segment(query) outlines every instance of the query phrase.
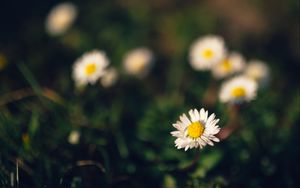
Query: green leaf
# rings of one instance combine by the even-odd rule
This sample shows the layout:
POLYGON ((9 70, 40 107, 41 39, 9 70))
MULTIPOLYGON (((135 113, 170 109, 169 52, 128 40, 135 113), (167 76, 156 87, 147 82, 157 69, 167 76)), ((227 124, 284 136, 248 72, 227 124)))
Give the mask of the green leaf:
POLYGON ((165 175, 163 183, 163 186, 161 187, 166 188, 174 188, 178 187, 176 185, 176 181, 174 177, 170 175, 165 175))
POLYGON ((222 152, 216 149, 211 152, 207 154, 201 158, 201 157, 200 155, 201 161, 201 166, 203 166, 206 170, 210 170, 215 167, 222 158, 222 152))
POLYGON ((37 112, 33 112, 31 118, 29 125, 28 132, 31 137, 33 137, 36 133, 39 127, 39 114, 37 112))

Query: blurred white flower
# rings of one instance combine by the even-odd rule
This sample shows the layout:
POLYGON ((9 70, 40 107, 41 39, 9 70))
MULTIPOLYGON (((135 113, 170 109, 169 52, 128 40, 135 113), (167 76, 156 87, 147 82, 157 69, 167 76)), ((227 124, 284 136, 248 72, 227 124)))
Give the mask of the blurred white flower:
POLYGON ((227 102, 236 104, 241 103, 245 101, 249 101, 253 100, 256 96, 257 90, 257 85, 255 81, 245 76, 237 76, 235 77, 230 79, 222 84, 221 89, 219 95, 220 101, 225 103, 227 102))
POLYGON ((77 86, 83 86, 89 83, 94 84, 99 78, 105 74, 106 68, 109 63, 109 61, 103 51, 95 50, 94 51, 88 52, 78 59, 76 61, 73 66, 73 77, 77 86))
POLYGON ((79 142, 80 137, 81 135, 79 131, 75 130, 73 130, 69 135, 68 140, 70 144, 78 144, 79 142))
POLYGON ((212 35, 208 35, 200 38, 195 41, 192 45, 190 51, 189 57, 191 66, 196 70, 206 70, 211 69, 214 65, 218 63, 223 59, 225 58, 226 52, 226 51, 223 39, 219 36, 212 35))
POLYGON ((118 74, 117 70, 114 68, 109 68, 108 70, 107 68, 107 72, 106 70, 100 81, 102 85, 102 86, 106 88, 111 86, 115 84, 117 80, 119 75, 118 74))
POLYGON ((257 82, 260 87, 265 87, 269 82, 270 78, 270 74, 269 67, 263 62, 259 60, 250 60, 245 70, 245 75, 253 79, 257 82))
POLYGON ((234 74, 241 72, 245 67, 245 61, 242 55, 238 53, 234 52, 232 53, 230 53, 227 58, 224 59, 219 63, 214 66, 212 70, 213 76, 218 79, 221 79, 234 74))
POLYGON ((217 124, 219 121, 219 119, 215 119, 215 114, 211 114, 208 118, 208 111, 206 111, 202 108, 199 112, 197 109, 192 109, 189 111, 190 119, 184 113, 180 116, 178 121, 172 125, 178 130, 171 132, 171 135, 178 138, 175 141, 175 146, 179 149, 184 148, 186 152, 186 150, 199 147, 202 148, 208 144, 212 146, 214 145, 213 141, 215 142, 219 142, 219 139, 215 135, 221 130, 217 124))
POLYGON ((77 9, 75 5, 69 2, 65 2, 60 4, 59 4, 52 9, 48 15, 46 22, 46 30, 49 34, 54 36, 63 34, 64 33, 70 28, 77 16, 77 9))
POLYGON ((127 74, 133 75, 138 77, 142 77, 146 76, 149 72, 152 66, 153 62, 153 55, 151 51, 149 49, 145 48, 138 48, 128 52, 124 59, 123 64, 125 70, 127 74))

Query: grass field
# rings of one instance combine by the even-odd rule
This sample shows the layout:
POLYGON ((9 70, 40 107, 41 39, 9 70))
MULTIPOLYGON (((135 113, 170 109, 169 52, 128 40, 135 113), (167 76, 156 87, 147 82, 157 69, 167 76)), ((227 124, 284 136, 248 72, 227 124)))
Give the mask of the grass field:
MULTIPOLYGON (((137 188, 141 187, 184 188, 220 188, 225 187, 266 188, 298 187, 299 168, 300 98, 298 77, 300 68, 299 25, 299 1, 294 0, 282 1, 212 0, 208 1, 158 0, 147 1, 135 0, 72 1, 66 4, 60 1, 44 1, 32 0, 19 2, 4 0, 0 5, 0 187, 29 188, 69 188, 124 187, 137 188), (268 72, 261 68, 255 69, 254 74, 262 74, 263 80, 250 79, 256 87, 251 96, 248 84, 243 84, 234 92, 228 93, 231 101, 227 102, 220 98, 224 84, 237 75, 244 75, 253 58, 262 61, 268 72), (189 109, 208 109, 208 115, 215 113, 220 131, 210 129, 212 121, 202 119, 188 123, 180 136, 179 149, 175 148, 174 123, 184 121, 179 117, 184 113, 188 115, 189 109), (229 58, 230 52, 239 52, 243 60, 243 67, 231 74, 218 79, 212 69, 226 60, 230 63, 235 62, 229 58), (220 40, 214 44, 210 40, 203 56, 200 47, 192 54, 193 44, 207 36, 218 36, 220 40), (218 60, 212 61, 221 52, 220 39, 224 42, 224 56, 218 60), (212 136, 198 142, 194 141, 206 134, 212 136), (207 68, 200 68, 207 59, 207 68), (86 57, 91 52, 95 52, 93 57, 86 57), (138 55, 129 57, 136 50, 138 55), (199 143, 205 143, 201 150, 199 143), (58 11, 58 5, 63 5, 58 11)), ((224 64, 224 70, 234 70, 233 64, 224 64)))

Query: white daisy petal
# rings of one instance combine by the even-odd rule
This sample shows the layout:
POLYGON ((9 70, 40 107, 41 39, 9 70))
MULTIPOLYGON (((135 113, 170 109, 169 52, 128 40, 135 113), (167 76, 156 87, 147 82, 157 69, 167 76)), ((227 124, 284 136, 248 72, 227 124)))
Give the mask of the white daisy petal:
POLYGON ((199 144, 199 145, 204 146, 206 145, 206 143, 203 139, 199 138, 197 140, 199 144))
POLYGON ((211 114, 207 120, 207 124, 208 122, 210 124, 213 119, 214 121, 215 116, 214 112, 213 114, 211 114))
POLYGON ((210 136, 210 139, 214 141, 215 142, 219 142, 220 141, 219 138, 218 138, 214 136, 210 136))
POLYGON ((202 141, 203 140, 208 144, 212 146, 213 146, 213 142, 211 142, 211 140, 204 135, 202 136, 201 137, 202 141))
POLYGON ((220 128, 215 127, 211 130, 210 134, 217 134, 220 130, 220 128))
POLYGON ((174 128, 178 129, 179 131, 181 128, 181 126, 177 123, 173 123, 175 124, 172 124, 174 128))
POLYGON ((178 131, 172 131, 171 134, 172 136, 177 137, 182 137, 182 132, 178 131))
POLYGON ((182 116, 180 116, 180 119, 187 127, 190 123, 191 125, 191 123, 187 116, 185 115, 187 114, 182 114, 182 116))
POLYGON ((207 116, 207 115, 206 111, 202 108, 200 111, 200 117, 202 121, 206 122, 207 116))
POLYGON ((210 123, 214 126, 219 122, 219 119, 216 119, 210 123))
POLYGON ((198 121, 200 120, 200 115, 198 110, 196 109, 194 109, 194 112, 195 120, 198 121))
POLYGON ((261 88, 266 87, 268 84, 270 80, 270 72, 269 68, 266 63, 262 62, 264 61, 256 60, 250 60, 250 61, 247 66, 245 70, 244 74, 248 77, 255 80, 261 88))
POLYGON ((196 118, 192 109, 189 111, 189 114, 192 122, 195 122, 196 120, 196 118))

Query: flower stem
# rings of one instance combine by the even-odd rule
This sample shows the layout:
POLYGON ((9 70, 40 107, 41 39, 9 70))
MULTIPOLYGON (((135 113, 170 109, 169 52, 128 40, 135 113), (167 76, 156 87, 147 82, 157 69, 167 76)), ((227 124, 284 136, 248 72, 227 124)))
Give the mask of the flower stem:
POLYGON ((193 161, 188 165, 180 169, 182 171, 187 172, 193 170, 196 166, 199 160, 200 156, 200 149, 196 150, 196 151, 193 161))
POLYGON ((239 117, 240 105, 231 105, 233 106, 229 106, 228 112, 229 111, 230 120, 228 124, 223 128, 220 131, 217 135, 217 137, 221 140, 223 140, 227 138, 235 131, 240 128, 240 121, 239 117))
POLYGON ((217 86, 217 82, 214 80, 212 80, 210 85, 208 89, 205 91, 202 102, 204 106, 209 107, 213 107, 215 104, 217 100, 217 95, 218 91, 217 86))

